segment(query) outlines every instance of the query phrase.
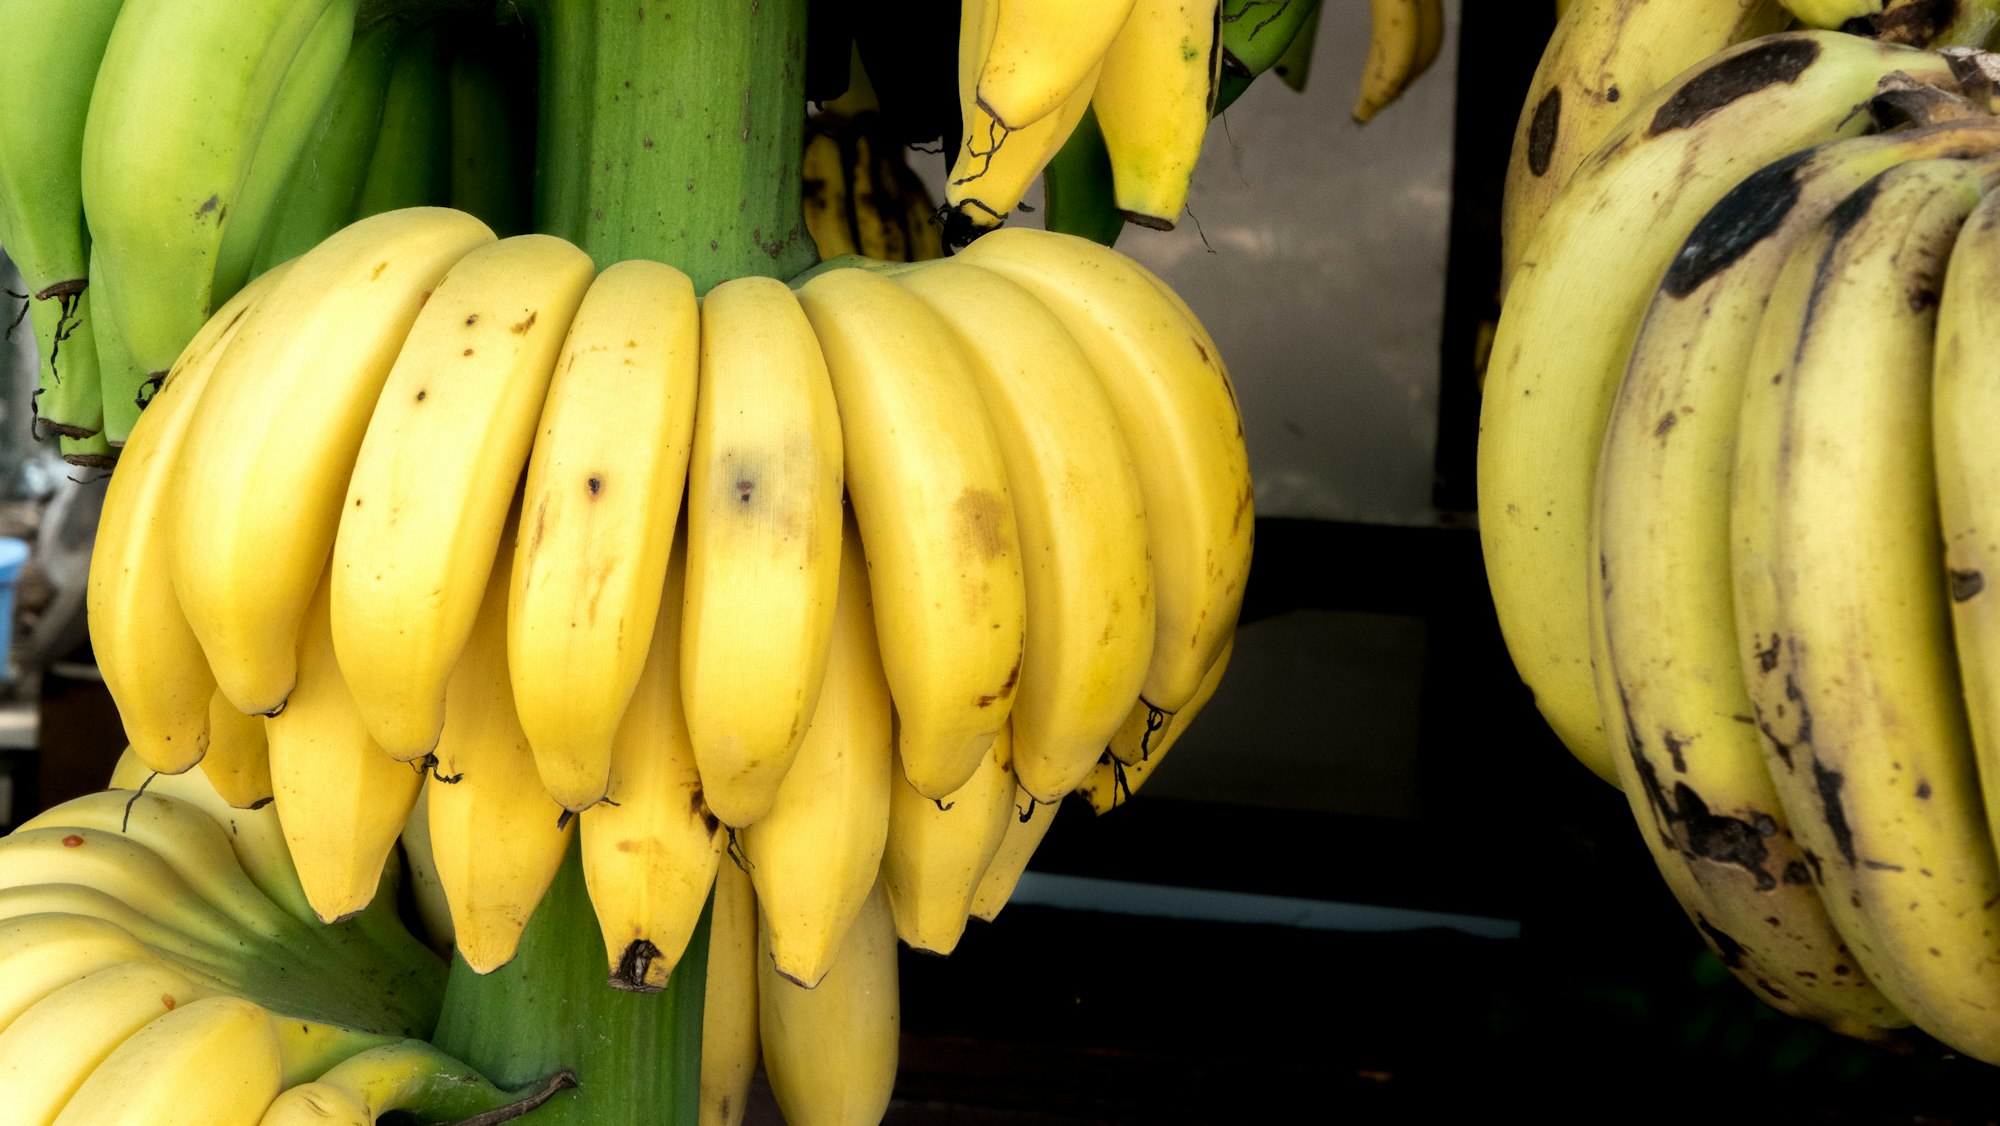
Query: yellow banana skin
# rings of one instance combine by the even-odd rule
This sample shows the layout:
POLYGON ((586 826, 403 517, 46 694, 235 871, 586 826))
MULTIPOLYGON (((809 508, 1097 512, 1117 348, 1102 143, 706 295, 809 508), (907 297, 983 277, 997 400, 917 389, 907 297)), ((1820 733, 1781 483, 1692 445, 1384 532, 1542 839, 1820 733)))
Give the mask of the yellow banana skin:
POLYGON ((1145 511, 1156 623, 1152 655, 1139 695, 1159 712, 1172 713, 1190 700, 1235 628, 1250 563, 1254 528, 1254 501, 1239 409, 1221 355, 1200 325, 1171 291, 1127 258, 1082 238, 1018 229, 986 234, 952 260, 986 268, 1017 283, 1049 307, 1096 368, 1133 458, 1145 511))
POLYGON ((422 771, 388 757, 371 738, 336 659, 330 621, 331 573, 320 585, 300 632, 299 681, 284 712, 265 720, 269 767, 278 815, 302 885, 317 918, 332 924, 359 913, 373 900, 422 783, 422 771))
POLYGON ((1767 297, 1788 255, 1840 201, 1879 172, 1906 159, 1995 148, 2000 134, 1990 119, 1818 146, 1754 172, 1696 226, 1652 302, 1609 419, 1595 495, 1594 551, 1601 576, 1590 607, 1601 706, 1621 738, 1615 765, 1643 837, 1670 889, 1726 964, 1769 1005, 1864 1038, 1907 1023, 1860 972, 1827 914, 1764 762, 1740 669, 1732 606, 1728 497, 1742 384, 1767 297))
POLYGON ((50 912, 36 912, 0 917, 0 985, 0 1034, 47 996, 108 967, 131 963, 156 963, 160 960, 137 937, 115 923, 88 916, 50 912))
POLYGON ((964 56, 960 56, 961 83, 973 85, 974 103, 1005 130, 1017 130, 1036 123, 1070 100, 1076 90, 1090 86, 1089 78, 1132 13, 1135 0, 972 0, 965 7, 991 7, 995 13, 988 43, 973 63, 969 77, 964 56))
POLYGON ((217 367, 188 425, 168 522, 175 591, 223 692, 244 713, 269 715, 281 710, 294 684, 298 629, 332 549, 351 470, 378 396, 419 310, 450 266, 494 237, 478 220, 450 210, 425 208, 386 213, 349 225, 297 260, 264 296, 217 367), (284 536, 271 534, 276 519, 283 519, 284 536))
POLYGON ((176 971, 158 962, 144 961, 110 965, 47 995, 0 1031, 0 1089, 8 1093, 0 1108, 0 1126, 43 1126, 54 1119, 91 1073, 119 1045, 157 1017, 208 993, 176 971))
POLYGON ((851 193, 840 139, 830 132, 809 126, 807 142, 802 164, 802 190, 805 223, 822 261, 859 252, 851 217, 851 193))
POLYGON ((172 775, 193 767, 207 751, 209 706, 217 688, 199 642, 183 613, 172 582, 170 503, 194 406, 251 308, 283 273, 274 270, 236 296, 190 343, 134 429, 105 493, 87 583, 86 610, 95 656, 133 751, 155 771, 172 775))
POLYGON ((1501 201, 1502 291, 1540 220, 1581 161, 1630 110, 1689 67, 1728 46, 1784 29, 1791 17, 1776 0, 1576 0, 1562 15, 1541 56, 1515 129, 1501 201))
POLYGON ((451 913, 458 952, 476 973, 490 973, 512 959, 524 927, 557 873, 575 826, 541 786, 531 751, 515 713, 506 661, 506 623, 512 552, 501 552, 488 581, 474 630, 448 683, 444 726, 437 743, 426 811, 434 862, 451 913))
POLYGON ((1899 165, 1850 196, 1795 253, 1773 290, 1744 385, 1730 512, 1739 653, 1771 775, 1829 913, 1857 960, 1884 995, 1920 1029, 1976 1059, 2000 1060, 2000 968, 1986 951, 2000 924, 2000 882, 1954 662, 1931 455, 1928 379, 1935 315, 1951 243, 1993 176, 1993 165, 1931 159, 1899 165))
POLYGON ((608 801, 581 814, 581 849, 585 880, 606 946, 611 986, 641 993, 662 990, 691 939, 713 886, 726 837, 705 803, 706 791, 688 735, 681 699, 680 605, 685 573, 684 553, 677 548, 671 557, 646 664, 611 749, 608 801))
POLYGON ((837 613, 825 681, 809 727, 768 814, 738 834, 741 853, 748 866, 775 973, 806 988, 816 987, 829 968, 844 935, 876 884, 889 830, 892 785, 908 785, 893 776, 892 710, 877 645, 866 565, 856 534, 844 537, 837 613))
POLYGON ((844 435, 845 479, 871 574, 878 638, 898 718, 900 755, 907 779, 926 797, 944 798, 973 776, 1010 712, 1020 667, 1026 610, 1017 530, 997 438, 951 331, 920 300, 885 277, 851 267, 814 276, 798 293, 827 360, 844 435))
POLYGON ((580 810, 606 794, 613 739, 648 657, 685 483, 693 424, 700 330, 693 286, 683 273, 664 264, 633 260, 610 266, 590 284, 556 364, 529 460, 508 612, 508 659, 517 712, 534 752, 543 785, 567 807, 580 810))
POLYGON ((942 955, 951 953, 962 935, 979 882, 1000 847, 1013 815, 1012 799, 1017 789, 1011 766, 1010 732, 1003 729, 968 782, 942 800, 929 799, 899 778, 891 786, 887 840, 880 874, 895 920, 897 937, 914 949, 942 955))
POLYGON ((733 863, 724 863, 717 872, 711 917, 702 1025, 699 1126, 738 1126, 744 1119, 759 1054, 758 1004, 757 996, 759 971, 757 903, 749 875, 733 863))
POLYGON ((1357 100, 1351 114, 1354 121, 1365 124, 1395 100, 1432 65, 1440 48, 1443 18, 1442 0, 1370 0, 1371 36, 1357 100))
POLYGON ((1233 635, 1203 678, 1196 693, 1179 711, 1164 717, 1141 701, 1132 711, 1088 777, 1077 789, 1099 816, 1132 798, 1213 696, 1223 678, 1234 649, 1233 635))
POLYGON ((1172 229, 1183 209, 1212 108, 1220 65, 1220 0, 1137 0, 1127 21, 1107 49, 1091 99, 1111 157, 1116 205, 1131 222, 1158 229, 1172 229))
POLYGON ((1899 69, 1920 80, 1940 78, 1939 56, 1832 33, 1792 31, 1721 52, 1641 103, 1584 164, 1546 217, 1511 281, 1485 380, 1476 468, 1482 551, 1500 625, 1516 667, 1544 717, 1574 755, 1600 777, 1615 784, 1616 774, 1590 668, 1586 594, 1593 572, 1587 544, 1592 485, 1606 416, 1651 294, 1689 231, 1722 195, 1751 171, 1810 144, 1861 131, 1867 115, 1852 112, 1883 75, 1899 69))
POLYGON ((765 1072, 785 1121, 830 1126, 873 1126, 881 1121, 892 1096, 899 1048, 900 1011, 895 928, 886 896, 878 885, 844 939, 832 968, 817 988, 807 990, 777 975, 771 968, 767 945, 760 940, 757 992, 760 1041, 765 1072))
POLYGON ((171 0, 125 0, 110 36, 94 87, 83 136, 81 185, 95 252, 118 300, 97 302, 99 313, 115 320, 135 360, 145 371, 164 371, 212 312, 211 283, 226 232, 276 93, 306 38, 333 0, 254 0, 244 3, 193 6, 171 0))
POLYGON ((58 1126, 254 1126, 280 1090, 282 1074, 279 1038, 270 1014, 255 1004, 232 997, 212 996, 193 1000, 158 1017, 120 1044, 91 1074, 53 1122, 58 1126))
POLYGON ((1024 788, 1017 785, 1012 805, 1012 813, 998 849, 979 880, 969 905, 969 915, 989 922, 996 918, 1012 895, 1033 854, 1047 833, 1060 809, 1060 804, 1040 804, 1024 788))
MULTIPOLYGON (((390 756, 407 762, 431 753, 442 727, 445 684, 472 631, 564 336, 596 272, 589 256, 562 238, 524 234, 473 250, 452 267, 428 298, 388 376, 354 463, 332 555, 332 631, 341 670, 371 735, 390 756)), ((584 808, 602 796, 602 777, 576 780, 587 794, 566 786, 557 798, 570 808, 584 808)))
POLYGON ((842 543, 843 435, 828 365, 800 302, 782 282, 745 277, 718 284, 703 300, 699 403, 688 475, 687 577, 678 646, 686 720, 707 806, 727 826, 748 826, 768 814, 812 718, 826 669, 835 617, 842 543))
POLYGON ((897 275, 897 283, 921 297, 956 333, 1000 442, 1021 541, 1028 619, 1021 671, 1011 715, 1014 769, 1021 785, 1041 803, 1057 802, 1083 780, 1139 693, 1154 651, 1153 578, 1147 560, 1147 519, 1138 474, 1109 396, 1088 358, 1055 315, 1020 286, 978 266, 954 263, 897 275))
POLYGON ((212 693, 208 710, 208 739, 207 748, 199 765, 204 776, 229 806, 242 809, 257 808, 271 801, 273 795, 264 717, 243 715, 219 690, 212 693))
MULTIPOLYGON (((979 228, 994 228, 1006 220, 1089 108, 1097 85, 1105 46, 1118 27, 1110 28, 1081 71, 1069 79, 1064 94, 1048 107, 1004 125, 981 101, 982 68, 997 43, 1005 56, 1021 54, 1019 41, 996 39, 998 23, 1010 16, 1010 6, 995 0, 972 0, 963 6, 959 51, 960 140, 946 183, 946 201, 979 228)), ((1102 19, 1105 4, 1062 4, 1068 27, 1061 36, 1039 41, 1040 60, 1051 69, 1070 61, 1049 56, 1090 49, 1078 37, 1089 32, 1074 26, 1075 15, 1102 19)), ((1019 74, 1021 62, 997 64, 1002 74, 1019 74)), ((1116 0, 1130 13, 1131 3, 1116 0)))
POLYGON ((1815 28, 1834 29, 1851 20, 1865 17, 1881 12, 1884 6, 1884 0, 1778 0, 1803 25, 1815 28))

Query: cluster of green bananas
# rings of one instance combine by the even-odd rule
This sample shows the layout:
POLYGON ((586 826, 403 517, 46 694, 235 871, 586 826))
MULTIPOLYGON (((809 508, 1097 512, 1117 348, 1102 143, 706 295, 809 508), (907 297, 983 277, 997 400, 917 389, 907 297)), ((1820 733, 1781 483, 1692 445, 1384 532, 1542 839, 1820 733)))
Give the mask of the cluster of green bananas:
POLYGON ((246 286, 201 328, 139 420, 107 489, 87 606, 93 646, 137 758, 166 775, 199 768, 235 806, 271 801, 312 914, 329 923, 373 910, 383 870, 418 813, 424 861, 458 954, 482 974, 507 963, 576 834, 614 985, 655 991, 686 948, 713 889, 741 864, 761 922, 740 932, 755 949, 766 1066, 782 1099, 887 1098, 894 1061, 894 939, 941 954, 1005 902, 1064 796, 1080 789, 1104 808, 1129 795, 1214 689, 1227 657, 1251 553, 1252 496, 1238 407, 1215 343, 1168 287, 1121 255, 1080 238, 1031 230, 997 231, 952 259, 905 265, 842 259, 796 280, 732 279, 701 297, 675 268, 636 260, 604 268, 550 235, 501 238, 463 211, 410 207, 361 220, 246 286), (787 1095, 771 1055, 823 1058, 829 1037, 855 1067, 792 1068, 800 1089, 787 1095))
POLYGON ((1559 19, 1531 82, 1514 135, 1501 206, 1502 286, 1520 265, 1533 232, 1577 167, 1640 104, 1685 70, 1726 47, 1796 26, 1841 30, 1903 45, 1939 49, 1957 46, 1984 47, 2000 26, 2000 2, 1989 0, 1763 0, 1574 0, 1558 6, 1559 19))
POLYGON ((2000 398, 1989 371, 2000 342, 2000 119, 1993 116, 1996 58, 1965 48, 1925 51, 1832 31, 1790 31, 1752 39, 1701 61, 1639 102, 1580 165, 1529 241, 1507 293, 1486 385, 1479 459, 1482 542, 1496 606, 1514 661, 1550 724, 1579 758, 1622 789, 1665 881, 1721 960, 1770 1005, 1862 1039, 1905 1039, 1920 1032, 1965 1055, 2000 1064, 2000 966, 1991 955, 2000 924, 1999 796, 2000 630, 1985 577, 1997 566, 2000 398))
MULTIPOLYGON (((946 203, 976 230, 999 226, 1088 116, 1087 137, 1100 139, 1108 157, 1116 206, 1128 222, 1170 230, 1181 215, 1209 121, 1257 76, 1275 67, 1302 88, 1318 24, 1319 0, 963 0, 958 45, 959 127, 946 188, 946 203)), ((1372 36, 1354 119, 1363 123, 1398 97, 1435 59, 1443 38, 1442 0, 1371 0, 1372 36)))
POLYGON ((445 203, 469 210, 508 233, 526 227, 531 146, 505 75, 521 68, 520 44, 458 19, 380 18, 358 23, 359 0, 233 2, 169 0, 88 0, 59 6, 11 0, 0 4, 0 95, 35 112, 14 114, 0 127, 0 240, 25 277, 42 364, 37 421, 77 464, 110 466, 159 378, 210 312, 251 278, 302 251, 355 218, 405 206, 445 203))
POLYGON ((882 130, 879 111, 869 110, 851 114, 828 109, 809 118, 802 169, 805 224, 822 260, 854 253, 878 261, 907 262, 943 257, 942 231, 928 189, 903 157, 904 147, 882 130))

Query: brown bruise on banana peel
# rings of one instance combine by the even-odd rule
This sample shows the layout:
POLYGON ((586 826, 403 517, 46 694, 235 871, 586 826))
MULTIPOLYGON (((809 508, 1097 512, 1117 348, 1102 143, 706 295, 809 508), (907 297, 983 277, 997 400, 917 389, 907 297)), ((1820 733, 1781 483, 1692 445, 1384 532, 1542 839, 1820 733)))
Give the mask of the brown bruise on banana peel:
POLYGON ((1819 44, 1808 38, 1775 38, 1723 60, 1697 74, 1666 99, 1644 130, 1648 137, 1690 127, 1739 100, 1774 85, 1794 83, 1822 54, 1819 44))
POLYGON ((1560 86, 1552 86, 1537 103, 1528 132, 1526 154, 1530 173, 1538 179, 1549 172, 1560 132, 1562 95, 1560 86))
POLYGON ((617 966, 609 976, 608 983, 612 988, 632 993, 656 993, 662 991, 668 983, 671 966, 664 963, 659 949, 651 940, 640 938, 628 945, 622 953, 617 966))
POLYGON ((1959 18, 1962 6, 1960 0, 1909 0, 1904 3, 1888 6, 1879 12, 1847 21, 1840 30, 1873 38, 1886 42, 1915 47, 1928 47, 1950 29, 1959 18))

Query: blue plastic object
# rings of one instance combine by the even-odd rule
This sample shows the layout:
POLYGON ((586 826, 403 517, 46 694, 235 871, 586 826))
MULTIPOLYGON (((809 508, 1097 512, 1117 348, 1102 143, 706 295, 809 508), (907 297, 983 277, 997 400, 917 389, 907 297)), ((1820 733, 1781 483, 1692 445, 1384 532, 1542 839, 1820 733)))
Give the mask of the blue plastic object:
POLYGON ((14 631, 14 610, 16 585, 21 571, 30 554, 29 544, 24 540, 12 537, 0 537, 0 678, 12 678, 8 665, 14 631))

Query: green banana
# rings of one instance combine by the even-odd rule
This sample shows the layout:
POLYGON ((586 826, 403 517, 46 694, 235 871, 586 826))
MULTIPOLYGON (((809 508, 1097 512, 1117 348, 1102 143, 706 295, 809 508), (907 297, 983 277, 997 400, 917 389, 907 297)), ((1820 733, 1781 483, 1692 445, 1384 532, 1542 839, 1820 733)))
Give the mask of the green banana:
POLYGON ((1317 21, 1322 0, 1224 0, 1222 13, 1223 67, 1253 78, 1264 73, 1285 57, 1300 34, 1317 21))
POLYGON ((405 207, 445 204, 450 198, 451 160, 450 88, 447 44, 440 25, 434 22, 410 32, 397 49, 386 90, 380 128, 352 218, 358 219, 405 207))
POLYGON ((508 87, 503 78, 503 61, 492 44, 475 40, 454 50, 448 72, 450 95, 450 144, 449 205, 479 217, 502 238, 530 230, 532 199, 528 189, 533 181, 530 153, 522 152, 508 87))

